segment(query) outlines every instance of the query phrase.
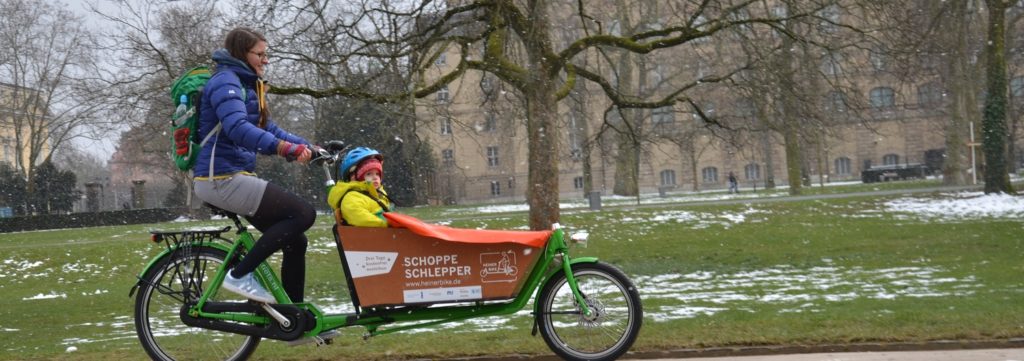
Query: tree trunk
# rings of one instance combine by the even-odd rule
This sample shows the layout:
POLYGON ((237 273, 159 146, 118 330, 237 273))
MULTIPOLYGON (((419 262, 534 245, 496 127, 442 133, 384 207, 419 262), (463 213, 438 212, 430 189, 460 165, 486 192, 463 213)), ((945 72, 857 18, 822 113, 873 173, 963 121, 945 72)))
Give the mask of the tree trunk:
POLYGON ((559 218, 559 196, 558 181, 559 175, 558 164, 555 113, 548 110, 557 108, 557 103, 552 90, 554 86, 540 84, 532 84, 533 91, 527 94, 527 129, 529 140, 527 201, 530 206, 530 229, 539 230, 549 229, 559 218))
POLYGON ((593 171, 591 164, 591 160, 593 148, 593 144, 590 141, 586 142, 582 148, 582 164, 584 197, 589 197, 589 194, 594 190, 593 171))
POLYGON ((800 195, 802 192, 802 185, 803 181, 802 170, 801 153, 798 133, 796 128, 795 119, 788 115, 782 115, 785 116, 783 133, 785 153, 787 165, 787 174, 789 182, 789 195, 800 195))
MULTIPOLYGON (((616 159, 616 165, 615 182, 613 188, 613 194, 623 196, 638 196, 639 192, 638 188, 640 127, 642 123, 642 112, 636 109, 617 109, 621 115, 622 125, 617 125, 618 151, 616 159)), ((635 94, 639 87, 634 87, 634 58, 631 53, 623 52, 617 67, 618 90, 623 94, 635 94)))
POLYGON ((946 148, 943 166, 943 183, 947 185, 964 185, 968 183, 965 172, 969 148, 965 147, 969 140, 967 135, 970 112, 974 109, 972 100, 974 96, 968 71, 967 37, 969 33, 967 27, 967 0, 956 0, 955 4, 951 5, 950 28, 954 29, 952 43, 953 53, 948 63, 951 98, 949 113, 950 117, 945 129, 945 142, 946 148))
MULTIPOLYGON (((618 136, 618 154, 616 158, 616 174, 613 192, 615 195, 626 196, 634 196, 638 195, 638 182, 637 182, 639 166, 639 145, 628 133, 620 133, 618 136)), ((625 112, 628 116, 631 112, 625 112)))
POLYGON ((755 101, 757 105, 757 120, 760 131, 760 139, 764 154, 763 155, 765 165, 764 174, 764 185, 765 189, 774 189, 776 186, 774 178, 774 163, 773 150, 772 133, 768 119, 768 113, 766 110, 765 99, 762 97, 757 97, 755 101))
POLYGON ((982 130, 983 148, 986 160, 984 173, 985 185, 984 189, 985 193, 1013 193, 1009 180, 1006 163, 1006 143, 1008 135, 1006 122, 1007 104, 1007 82, 1005 48, 1005 12, 1006 3, 1002 0, 986 0, 989 12, 987 43, 986 79, 987 93, 983 114, 982 130))
MULTIPOLYGON (((797 118, 796 95, 792 93, 799 88, 795 86, 796 70, 792 68, 795 60, 792 51, 783 51, 778 58, 776 65, 779 76, 779 86, 778 91, 781 101, 779 105, 782 109, 777 109, 777 113, 781 116, 783 139, 785 152, 787 173, 790 195, 798 195, 802 193, 803 177, 803 165, 798 128, 800 124, 797 118)), ((783 37, 783 49, 791 49, 795 46, 791 38, 783 37)))
POLYGON ((527 56, 529 76, 524 86, 526 103, 529 169, 528 173, 527 200, 530 207, 529 222, 531 230, 543 230, 548 229, 559 220, 559 186, 558 147, 557 106, 556 92, 558 75, 552 69, 551 60, 544 57, 544 50, 550 46, 549 31, 549 19, 546 1, 530 0, 528 4, 531 23, 527 32, 529 36, 524 40, 527 56))

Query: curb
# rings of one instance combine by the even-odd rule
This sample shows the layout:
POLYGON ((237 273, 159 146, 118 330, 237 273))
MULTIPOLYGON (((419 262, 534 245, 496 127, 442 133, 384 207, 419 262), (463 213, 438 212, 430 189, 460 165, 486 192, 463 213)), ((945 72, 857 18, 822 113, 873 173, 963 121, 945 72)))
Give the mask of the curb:
MULTIPOLYGON (((1009 339, 963 340, 939 340, 923 342, 886 342, 839 344, 809 345, 744 346, 673 350, 628 352, 622 359, 634 360, 653 359, 683 358, 774 355, 845 352, 915 351, 954 350, 1012 348, 1024 348, 1024 338, 1011 338, 1009 339)), ((450 359, 461 361, 553 361, 561 359, 552 355, 505 355, 501 356, 489 356, 458 358, 450 359)))

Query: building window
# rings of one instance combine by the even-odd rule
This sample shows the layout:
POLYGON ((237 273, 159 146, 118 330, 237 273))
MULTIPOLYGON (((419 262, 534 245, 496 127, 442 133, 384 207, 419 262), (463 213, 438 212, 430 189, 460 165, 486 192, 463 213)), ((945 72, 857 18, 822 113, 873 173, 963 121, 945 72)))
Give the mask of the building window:
POLYGON ((657 89, 661 86, 665 79, 666 70, 664 69, 664 65, 658 63, 655 67, 648 72, 647 84, 646 85, 648 89, 657 89))
POLYGON ((498 147, 494 146, 490 146, 486 148, 487 165, 491 167, 497 167, 499 164, 498 151, 498 147))
MULTIPOLYGON (((711 101, 705 101, 699 108, 700 112, 703 112, 704 116, 709 120, 714 120, 716 111, 715 107, 715 103, 711 101)), ((701 117, 696 108, 695 109, 693 115, 697 125, 707 125, 705 119, 701 117)))
POLYGON ((581 122, 578 121, 580 114, 574 110, 568 113, 568 130, 570 155, 573 160, 580 160, 582 157, 583 135, 584 130, 581 125, 581 122))
POLYGON ((620 22, 617 20, 613 20, 609 26, 608 30, 608 34, 610 35, 617 36, 621 36, 622 32, 622 28, 620 22))
POLYGON ((443 135, 451 135, 452 133, 452 122, 451 118, 441 118, 440 121, 440 134, 443 135))
POLYGON ((676 185, 676 175, 674 170, 664 170, 660 172, 661 186, 672 186, 676 185))
POLYGON ((751 19, 749 13, 745 8, 740 8, 735 10, 730 16, 730 20, 737 23, 742 23, 739 26, 734 28, 734 36, 741 39, 744 33, 749 33, 753 32, 753 26, 749 23, 745 22, 751 19))
POLYGON ((887 154, 882 157, 883 162, 883 165, 894 165, 899 164, 899 156, 896 154, 887 154))
POLYGON ((480 87, 482 92, 487 99, 493 99, 495 94, 495 79, 488 75, 484 75, 481 79, 480 83, 480 87))
POLYGON ((760 168, 759 164, 754 163, 750 163, 744 167, 745 177, 746 180, 757 180, 761 179, 760 168))
MULTIPOLYGON (((700 30, 707 30, 708 26, 708 18, 703 15, 698 15, 696 19, 695 18, 691 26, 695 29, 700 30)), ((710 42, 710 36, 704 36, 691 40, 695 44, 702 44, 710 42)))
POLYGON ((869 61, 871 65, 874 70, 879 72, 887 70, 887 50, 883 47, 879 46, 869 51, 869 61))
POLYGON ((454 157, 453 150, 451 149, 446 149, 442 150, 442 164, 448 166, 454 165, 454 157))
POLYGON ((501 193, 501 183, 498 181, 492 181, 490 184, 491 195, 494 196, 499 196, 501 193))
POLYGON ((1024 97, 1024 76, 1018 76, 1011 79, 1010 84, 1010 92, 1011 96, 1017 98, 1024 97))
MULTIPOLYGON (((784 19, 788 17, 787 10, 786 6, 780 5, 773 6, 770 11, 772 19, 784 19)), ((777 29, 772 31, 773 38, 779 38, 783 36, 781 32, 777 29)), ((781 23, 784 24, 786 23, 786 20, 782 20, 781 23)))
POLYGON ((844 93, 840 91, 830 91, 826 97, 825 107, 828 112, 835 113, 842 113, 846 111, 847 107, 846 98, 844 93))
POLYGON ((580 190, 579 189, 584 189, 584 179, 582 176, 578 176, 573 178, 574 189, 580 190))
POLYGON ((706 167, 701 170, 703 182, 708 183, 718 183, 718 172, 716 167, 706 167))
POLYGON ((941 104, 943 98, 942 89, 934 82, 929 82, 918 87, 918 100, 919 106, 932 106, 941 104))
POLYGON ((843 73, 841 65, 843 59, 842 55, 838 53, 833 53, 831 52, 825 56, 822 63, 822 70, 826 75, 833 76, 837 76, 843 73))
POLYGON ((674 110, 672 106, 664 106, 652 110, 652 122, 654 125, 667 124, 673 123, 675 120, 675 115, 674 110))
POLYGON ((708 76, 711 70, 708 62, 703 59, 698 59, 696 64, 697 70, 697 76, 698 80, 708 76))
POLYGON ((439 103, 448 103, 450 100, 449 95, 450 97, 448 86, 444 85, 437 91, 436 96, 436 102, 439 103))
POLYGON ((892 88, 886 87, 876 87, 870 91, 870 103, 874 110, 884 110, 893 107, 895 104, 894 92, 892 88))
POLYGON ((3 150, 4 154, 3 160, 5 161, 9 161, 9 158, 13 158, 11 156, 11 142, 10 138, 4 138, 0 139, 0 141, 2 141, 3 150))
POLYGON ((486 132, 493 132, 497 127, 497 116, 492 112, 486 112, 484 116, 484 120, 483 122, 481 131, 486 132))
POLYGON ((753 101, 748 98, 742 98, 737 101, 735 106, 737 115, 740 117, 747 118, 754 117, 756 114, 756 108, 753 101))
POLYGON ((838 175, 850 175, 852 171, 851 168, 851 162, 850 158, 846 157, 840 157, 835 159, 834 164, 835 173, 838 175))
POLYGON ((841 14, 839 6, 833 4, 822 10, 819 15, 821 19, 820 26, 821 31, 827 33, 833 33, 837 31, 841 14))

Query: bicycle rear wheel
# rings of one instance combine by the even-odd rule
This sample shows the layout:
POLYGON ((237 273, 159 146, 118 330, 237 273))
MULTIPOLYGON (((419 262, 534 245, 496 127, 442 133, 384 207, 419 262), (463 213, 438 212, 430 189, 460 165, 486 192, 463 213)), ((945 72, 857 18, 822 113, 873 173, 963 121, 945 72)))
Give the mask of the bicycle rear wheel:
MULTIPOLYGON (((201 360, 246 360, 259 344, 261 338, 186 326, 180 319, 181 307, 186 303, 195 302, 212 280, 219 266, 224 263, 226 253, 216 248, 199 246, 186 253, 175 253, 159 261, 143 277, 135 303, 135 326, 140 341, 149 356, 154 360, 168 361, 201 360)), ((219 292, 209 301, 246 301, 228 292, 219 292)))
POLYGON ((589 317, 583 315, 563 272, 554 275, 544 286, 540 294, 538 319, 539 329, 546 343, 557 355, 567 360, 615 360, 630 349, 638 334, 642 321, 642 307, 638 291, 629 279, 618 268, 602 263, 579 263, 571 268, 585 302, 592 313, 589 317))

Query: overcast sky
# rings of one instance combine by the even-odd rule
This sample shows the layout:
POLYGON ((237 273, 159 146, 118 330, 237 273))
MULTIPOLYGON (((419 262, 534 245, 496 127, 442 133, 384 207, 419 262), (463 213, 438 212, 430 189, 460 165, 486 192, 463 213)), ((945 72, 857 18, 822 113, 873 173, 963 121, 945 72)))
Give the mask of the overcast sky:
MULTIPOLYGON (((52 1, 56 4, 66 4, 68 9, 81 16, 85 17, 87 26, 95 27, 97 30, 103 28, 104 23, 100 17, 88 11, 88 4, 92 4, 107 13, 117 13, 117 7, 110 2, 105 0, 46 0, 52 1)), ((121 132, 116 133, 109 134, 107 138, 99 141, 95 141, 86 139, 77 139, 73 141, 75 147, 97 157, 105 163, 109 160, 115 149, 121 132)))

